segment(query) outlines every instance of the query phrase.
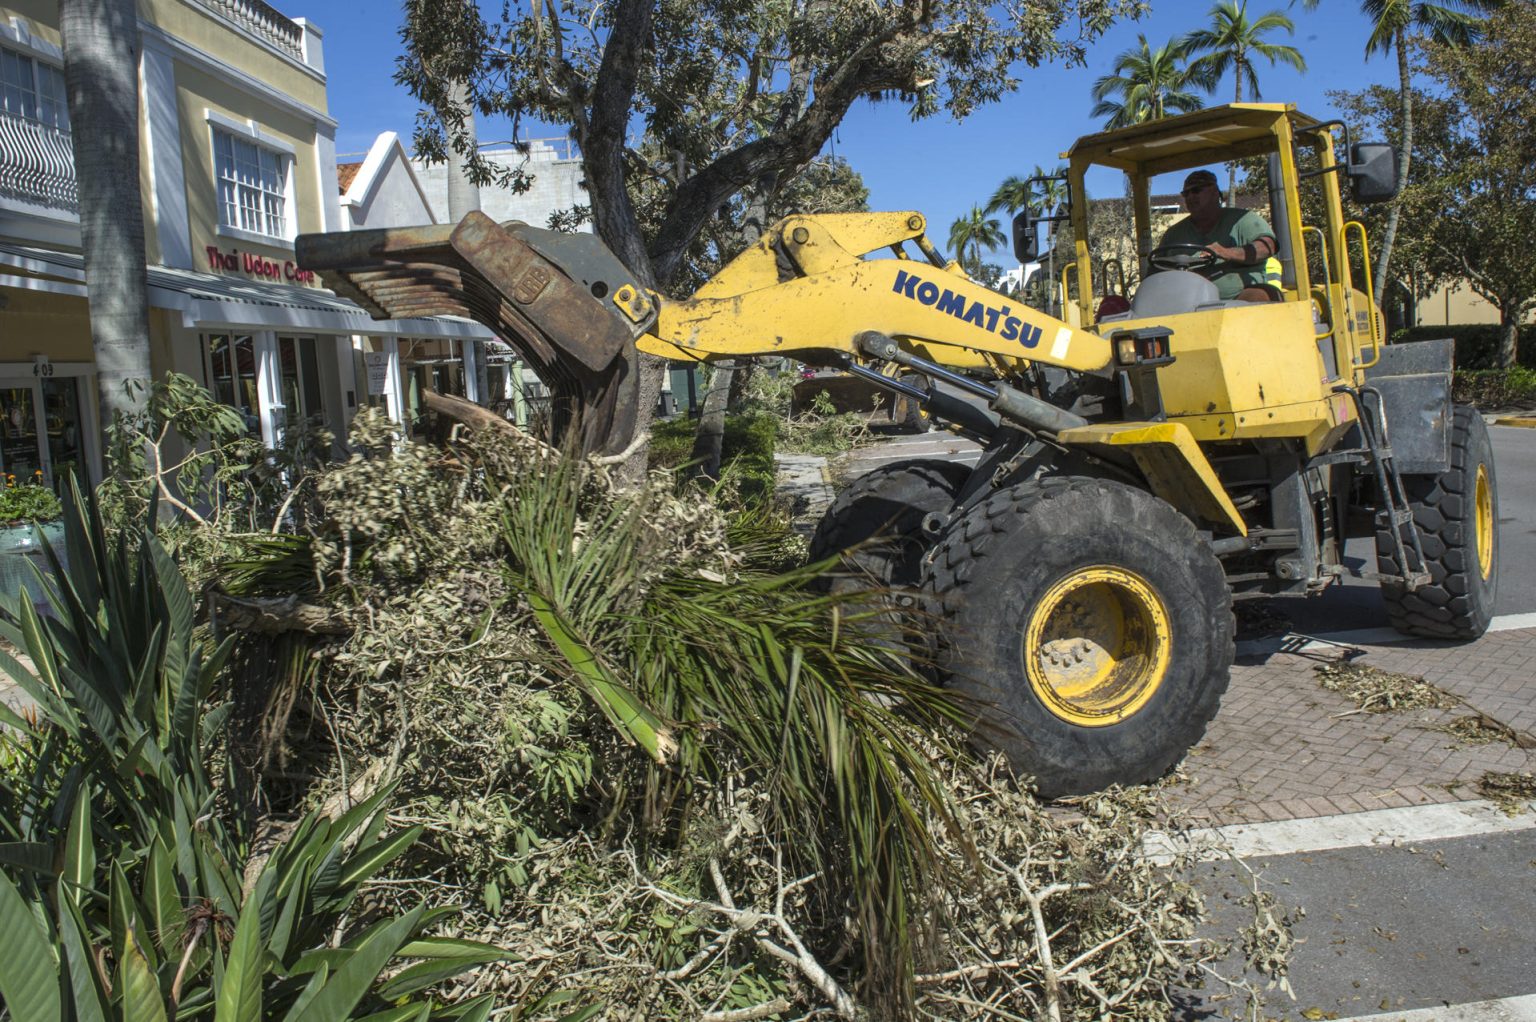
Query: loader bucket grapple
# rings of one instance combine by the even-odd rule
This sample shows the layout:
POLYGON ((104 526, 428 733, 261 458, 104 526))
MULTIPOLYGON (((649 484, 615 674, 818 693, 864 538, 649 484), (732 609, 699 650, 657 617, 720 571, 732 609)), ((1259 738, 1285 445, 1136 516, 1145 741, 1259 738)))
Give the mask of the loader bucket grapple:
POLYGON ((613 453, 623 446, 634 429, 638 391, 636 339, 654 317, 650 304, 623 264, 593 236, 560 234, 517 223, 502 225, 475 211, 455 226, 442 225, 301 236, 296 246, 299 263, 318 272, 325 284, 381 319, 447 315, 465 317, 485 325, 517 352, 551 390, 553 425, 557 436, 574 436, 581 453, 613 453), (634 318, 620 313, 610 297, 627 290, 635 298, 624 307, 634 318))

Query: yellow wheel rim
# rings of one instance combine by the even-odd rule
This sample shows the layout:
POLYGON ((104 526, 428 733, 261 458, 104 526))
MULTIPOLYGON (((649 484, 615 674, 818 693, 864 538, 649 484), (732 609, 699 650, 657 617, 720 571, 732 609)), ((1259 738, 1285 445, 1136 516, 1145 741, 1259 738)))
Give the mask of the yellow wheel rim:
POLYGON ((1051 712, 1064 721, 1087 727, 1110 726, 1139 711, 1152 697, 1166 678, 1171 652, 1171 634, 1167 610, 1159 594, 1137 574, 1119 567, 1097 566, 1075 570, 1052 585, 1028 618, 1023 653, 1026 673, 1034 693, 1051 712))
POLYGON ((1486 580, 1490 578, 1493 568, 1494 518, 1492 502, 1492 491, 1486 465, 1479 464, 1475 484, 1475 519, 1478 563, 1482 578, 1486 580))

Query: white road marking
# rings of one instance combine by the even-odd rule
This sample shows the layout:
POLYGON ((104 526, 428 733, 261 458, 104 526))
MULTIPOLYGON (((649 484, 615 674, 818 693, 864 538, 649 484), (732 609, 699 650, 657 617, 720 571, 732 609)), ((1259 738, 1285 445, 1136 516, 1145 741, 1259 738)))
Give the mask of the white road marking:
POLYGON ((1428 841, 1510 833, 1536 829, 1536 802, 1528 803, 1519 815, 1510 817, 1485 799, 1446 804, 1391 808, 1325 817, 1235 825, 1191 831, 1184 840, 1177 841, 1160 831, 1148 835, 1143 848, 1154 861, 1167 863, 1176 850, 1195 849, 1203 861, 1219 860, 1232 855, 1242 859, 1313 852, 1354 847, 1393 846, 1428 841))
POLYGON ((1434 1007, 1401 1012, 1391 1012, 1341 1019, 1337 1022, 1536 1022, 1536 996, 1525 995, 1508 998, 1434 1007))
MULTIPOLYGON (((1372 628, 1328 633, 1313 636, 1294 633, 1285 636, 1244 641, 1237 644, 1237 655, 1242 656, 1263 655, 1276 652, 1288 652, 1295 653, 1325 649, 1330 647, 1366 645, 1390 645, 1419 640, 1390 628, 1372 628)), ((1486 630, 1490 633, 1536 627, 1536 613, 1521 613, 1495 617, 1486 630)))

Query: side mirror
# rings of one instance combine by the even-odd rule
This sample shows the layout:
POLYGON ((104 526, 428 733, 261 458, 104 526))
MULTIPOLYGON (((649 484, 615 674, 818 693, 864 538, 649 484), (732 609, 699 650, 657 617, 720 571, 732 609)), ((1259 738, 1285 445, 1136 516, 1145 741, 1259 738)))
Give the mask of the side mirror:
POLYGON ((1389 201, 1396 197, 1399 166, 1398 154, 1394 147, 1381 143, 1357 143, 1350 147, 1348 165, 1344 169, 1350 180, 1352 198, 1358 203, 1364 205, 1389 201))
POLYGON ((1026 263, 1036 261, 1039 252, 1038 229, 1038 222, 1028 210, 1016 214, 1012 222, 1012 231, 1013 249, 1016 260, 1020 263, 1026 263))

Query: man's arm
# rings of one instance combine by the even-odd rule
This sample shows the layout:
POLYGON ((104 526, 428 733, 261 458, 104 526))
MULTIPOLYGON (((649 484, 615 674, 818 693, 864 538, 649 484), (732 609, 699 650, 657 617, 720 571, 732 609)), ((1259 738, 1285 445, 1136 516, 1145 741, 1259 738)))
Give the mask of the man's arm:
POLYGON ((1230 264, 1246 266, 1261 264, 1279 249, 1273 231, 1263 217, 1250 210, 1243 213, 1232 226, 1228 236, 1234 241, 1232 245, 1213 243, 1207 246, 1207 250, 1220 259, 1230 264))
POLYGON ((1265 235, 1241 246, 1228 246, 1213 242, 1205 247, 1220 260, 1239 265, 1252 265, 1261 263, 1277 252, 1277 247, 1274 237, 1265 235))

